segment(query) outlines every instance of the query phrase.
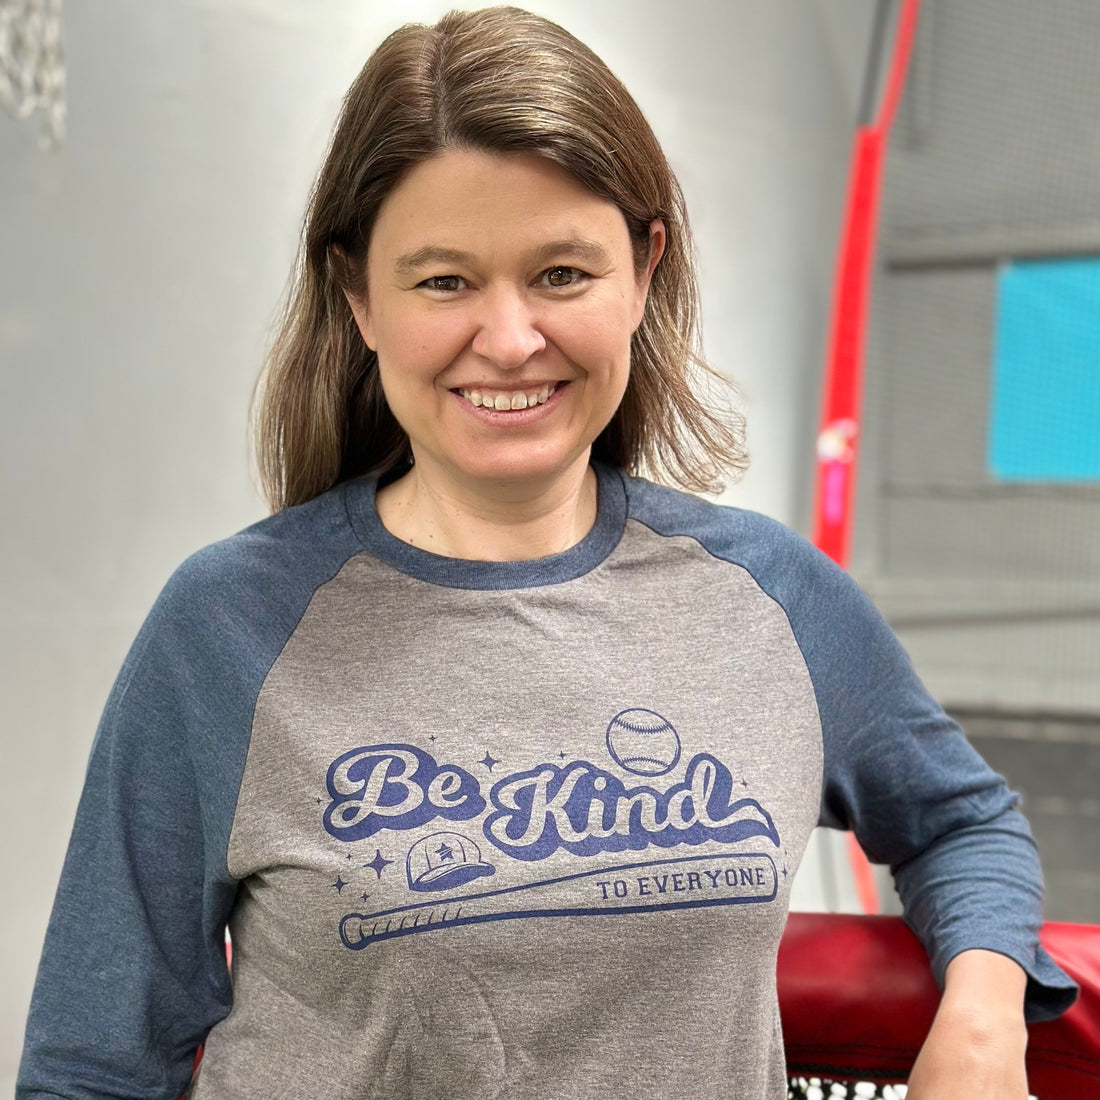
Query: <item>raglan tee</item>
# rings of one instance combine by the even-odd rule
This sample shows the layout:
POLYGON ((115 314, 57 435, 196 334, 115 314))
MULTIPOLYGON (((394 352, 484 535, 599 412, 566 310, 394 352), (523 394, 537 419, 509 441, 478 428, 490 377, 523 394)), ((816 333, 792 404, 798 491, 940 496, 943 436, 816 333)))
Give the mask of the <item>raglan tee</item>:
POLYGON ((397 1100, 674 1098, 776 1100, 787 1095, 774 969, 793 877, 814 824, 853 829, 873 860, 892 865, 908 918, 928 949, 937 980, 958 951, 983 946, 1013 958, 1028 972, 1028 1019, 1054 1017, 1074 999, 1073 985, 1037 944, 1042 887, 1033 842, 1013 796, 921 686, 899 644, 854 582, 796 535, 762 516, 722 507, 598 467, 598 521, 583 542, 552 558, 503 563, 445 559, 401 543, 379 523, 371 480, 355 480, 196 554, 173 576, 141 630, 110 697, 96 739, 38 975, 16 1097, 127 1098, 397 1100), (232 979, 225 963, 225 926, 232 932, 232 979))

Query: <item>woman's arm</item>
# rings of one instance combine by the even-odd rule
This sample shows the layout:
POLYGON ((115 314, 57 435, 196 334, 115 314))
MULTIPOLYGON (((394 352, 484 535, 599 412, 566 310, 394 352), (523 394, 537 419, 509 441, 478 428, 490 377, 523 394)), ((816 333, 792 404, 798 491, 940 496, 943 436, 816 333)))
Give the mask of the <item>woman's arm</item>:
POLYGON ((236 768, 244 744, 219 697, 231 675, 217 667, 229 657, 213 640, 225 632, 220 610, 207 605, 200 571, 191 563, 175 574, 144 625, 113 688, 97 732, 37 976, 16 1090, 17 1100, 64 1097, 176 1097, 187 1086, 196 1049, 211 1026, 231 1009, 231 991, 224 950, 224 927, 236 888, 223 867, 236 768))
POLYGON ((1024 1058, 1028 1041, 1023 1008, 1028 976, 1018 964, 1000 953, 978 949, 961 952, 946 967, 944 992, 933 1024, 910 1077, 908 1100, 951 1100, 959 1096, 979 1096, 986 1100, 1027 1100, 1028 1092, 1024 1058))
POLYGON ((138 636, 108 701, 90 758, 86 781, 40 964, 16 1092, 18 1100, 139 1097, 175 1100, 190 1080, 195 1049, 232 1007, 232 990, 226 963, 224 929, 236 898, 237 882, 228 867, 228 850, 259 690, 314 594, 362 546, 348 524, 344 497, 337 493, 279 515, 193 556, 173 575, 138 636))
POLYGON ((1028 1022, 1053 1018, 1074 1002, 1075 985, 1051 960, 1039 943, 1043 885, 1034 841, 1014 795, 973 749, 957 725, 929 695, 890 628, 855 582, 832 562, 790 534, 774 541, 768 556, 747 564, 764 587, 785 608, 811 677, 821 718, 824 772, 820 824, 854 831, 872 861, 891 866, 907 920, 928 951, 936 981, 943 988, 947 964, 967 951, 984 951, 1008 957, 1028 976, 1023 1008, 1028 1022))

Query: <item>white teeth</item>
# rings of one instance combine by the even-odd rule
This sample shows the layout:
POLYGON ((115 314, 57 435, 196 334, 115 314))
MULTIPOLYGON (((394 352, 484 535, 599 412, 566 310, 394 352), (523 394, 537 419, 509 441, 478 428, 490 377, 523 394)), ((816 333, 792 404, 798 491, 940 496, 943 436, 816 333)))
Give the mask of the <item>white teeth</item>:
POLYGON ((545 403, 557 387, 557 384, 548 384, 538 391, 527 393, 522 392, 493 394, 474 389, 458 391, 476 407, 483 407, 500 411, 521 410, 545 403))

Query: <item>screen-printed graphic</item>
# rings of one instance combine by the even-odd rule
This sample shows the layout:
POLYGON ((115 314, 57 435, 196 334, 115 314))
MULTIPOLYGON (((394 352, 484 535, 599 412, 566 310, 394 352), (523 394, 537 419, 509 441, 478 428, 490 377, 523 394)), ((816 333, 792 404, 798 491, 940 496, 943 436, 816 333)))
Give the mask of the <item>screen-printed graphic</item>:
MULTIPOLYGON (((370 905, 344 915, 338 927, 342 943, 354 951, 383 940, 438 928, 535 916, 573 916, 769 902, 777 896, 780 874, 774 857, 781 841, 771 816, 720 759, 704 751, 687 756, 676 728, 664 716, 645 708, 629 708, 612 717, 602 739, 608 762, 563 758, 515 772, 492 773, 500 763, 488 753, 478 762, 487 773, 483 778, 415 746, 396 742, 361 746, 342 754, 329 768, 323 823, 329 835, 348 843, 407 835, 403 856, 407 903, 370 905)), ((370 864, 379 880, 388 864, 379 848, 370 864)))

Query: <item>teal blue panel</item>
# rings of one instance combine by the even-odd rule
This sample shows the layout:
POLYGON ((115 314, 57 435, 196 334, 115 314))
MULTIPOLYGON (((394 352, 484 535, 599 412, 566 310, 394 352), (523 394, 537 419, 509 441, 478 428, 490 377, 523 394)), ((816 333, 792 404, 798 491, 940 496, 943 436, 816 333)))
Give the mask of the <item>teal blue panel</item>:
POLYGON ((1043 480, 1066 481, 1100 480, 1100 258, 1014 263, 1001 268, 998 277, 992 392, 987 457, 989 471, 1000 479, 1018 481, 1043 480))

